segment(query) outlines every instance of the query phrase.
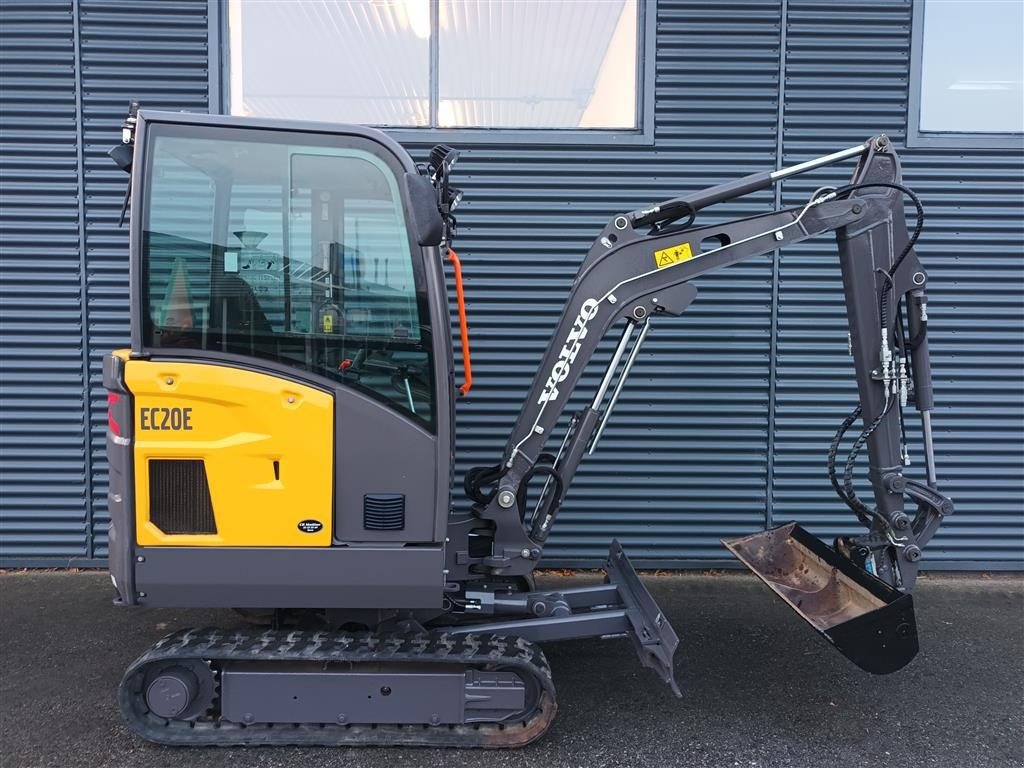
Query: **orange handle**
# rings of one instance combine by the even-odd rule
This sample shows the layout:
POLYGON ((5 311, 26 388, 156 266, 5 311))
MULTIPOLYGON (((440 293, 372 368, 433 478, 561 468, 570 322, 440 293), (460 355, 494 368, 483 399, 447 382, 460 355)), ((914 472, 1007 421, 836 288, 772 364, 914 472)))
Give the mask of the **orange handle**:
POLYGON ((458 388, 462 396, 469 393, 472 386, 472 369, 470 353, 469 337, 464 295, 464 291, 460 261, 455 251, 449 248, 447 258, 453 264, 457 302, 460 325, 462 355, 463 359, 464 381, 458 388))

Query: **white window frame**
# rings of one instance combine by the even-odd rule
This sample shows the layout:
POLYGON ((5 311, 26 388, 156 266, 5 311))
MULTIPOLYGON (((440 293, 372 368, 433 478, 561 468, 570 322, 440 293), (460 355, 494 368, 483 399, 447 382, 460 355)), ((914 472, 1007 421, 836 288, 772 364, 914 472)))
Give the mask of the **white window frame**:
POLYGON ((1008 148, 1021 149, 1024 145, 1024 133, 1014 132, 977 132, 921 131, 922 58, 923 60, 925 0, 914 0, 912 11, 911 50, 911 67, 908 102, 906 143, 908 147, 987 148, 999 149, 1008 148))

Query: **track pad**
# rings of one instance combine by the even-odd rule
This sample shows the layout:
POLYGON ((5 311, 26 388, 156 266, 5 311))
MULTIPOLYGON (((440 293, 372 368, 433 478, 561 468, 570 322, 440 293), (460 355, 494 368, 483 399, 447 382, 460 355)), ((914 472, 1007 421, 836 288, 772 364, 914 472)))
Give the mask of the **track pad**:
POLYGON ((901 592, 860 568, 796 524, 790 523, 773 529, 722 543, 745 565, 845 656, 866 671, 876 674, 886 674, 900 669, 912 660, 918 651, 918 643, 912 596, 901 592))

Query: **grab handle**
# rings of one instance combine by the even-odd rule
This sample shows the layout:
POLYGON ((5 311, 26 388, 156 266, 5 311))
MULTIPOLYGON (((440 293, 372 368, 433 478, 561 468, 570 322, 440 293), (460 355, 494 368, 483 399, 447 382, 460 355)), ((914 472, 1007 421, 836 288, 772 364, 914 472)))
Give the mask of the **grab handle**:
POLYGON ((461 344, 463 363, 464 382, 457 387, 463 397, 468 394, 472 386, 472 370, 468 328, 463 284, 460 260, 454 250, 449 247, 447 259, 453 264, 458 313, 460 325, 461 344))

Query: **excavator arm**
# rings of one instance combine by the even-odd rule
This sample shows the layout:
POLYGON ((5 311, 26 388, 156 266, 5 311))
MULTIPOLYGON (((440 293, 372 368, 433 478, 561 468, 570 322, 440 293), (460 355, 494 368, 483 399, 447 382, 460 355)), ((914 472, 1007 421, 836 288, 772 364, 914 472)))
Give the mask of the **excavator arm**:
MULTIPOLYGON (((886 137, 878 135, 862 144, 794 167, 754 175, 612 218, 592 245, 574 281, 564 309, 499 464, 469 471, 465 490, 476 503, 472 516, 493 525, 491 550, 477 557, 463 556, 460 565, 484 574, 528 574, 539 558, 583 455, 594 451, 643 342, 662 315, 680 315, 697 296, 694 279, 737 262, 832 231, 837 239, 859 403, 838 431, 829 454, 829 473, 835 490, 868 531, 862 535, 837 539, 833 548, 826 547, 793 524, 725 544, 818 630, 839 644, 829 632, 846 621, 897 603, 905 609, 925 546, 953 505, 936 487, 930 415, 933 405, 927 334, 926 275, 913 248, 924 220, 918 197, 903 185, 898 159, 886 137), (851 158, 859 159, 850 185, 819 189, 801 206, 727 222, 694 227, 694 218, 701 209, 767 187, 793 175, 851 158), (618 345, 591 403, 573 415, 555 453, 545 453, 564 409, 603 336, 616 324, 624 326, 618 345), (903 475, 909 462, 902 411, 911 399, 921 413, 926 477, 922 482, 903 475), (853 485, 854 460, 866 446, 873 501, 859 499, 853 485), (860 426, 841 476, 835 460, 843 437, 859 420, 860 426), (914 233, 907 232, 903 198, 910 197, 919 211, 914 233), (908 497, 917 509, 905 511, 908 497)), ((912 610, 896 620, 905 636, 913 630, 912 610)))

